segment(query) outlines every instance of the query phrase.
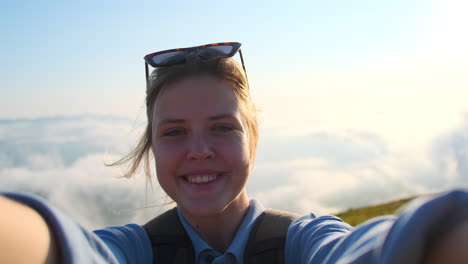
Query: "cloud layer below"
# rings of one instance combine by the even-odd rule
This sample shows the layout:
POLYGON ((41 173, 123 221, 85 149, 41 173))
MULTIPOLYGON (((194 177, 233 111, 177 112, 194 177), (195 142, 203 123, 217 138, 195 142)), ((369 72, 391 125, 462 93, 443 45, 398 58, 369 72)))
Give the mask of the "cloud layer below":
MULTIPOLYGON (((460 125, 434 137, 424 148, 413 151, 395 149, 379 135, 363 131, 318 131, 303 135, 284 137, 265 130, 262 134, 254 170, 247 187, 251 197, 260 200, 265 206, 302 213, 313 212, 317 214, 335 213, 348 208, 377 203, 406 196, 440 191, 457 187, 468 187, 468 116, 464 117, 460 125)), ((169 201, 155 181, 153 189, 149 188, 142 173, 133 179, 119 178, 123 168, 109 167, 103 165, 122 157, 133 146, 144 125, 125 118, 86 115, 86 116, 43 118, 15 120, 0 120, 0 191, 21 191, 35 193, 47 199, 86 227, 91 229, 134 222, 142 224, 172 205, 163 205, 169 201)))

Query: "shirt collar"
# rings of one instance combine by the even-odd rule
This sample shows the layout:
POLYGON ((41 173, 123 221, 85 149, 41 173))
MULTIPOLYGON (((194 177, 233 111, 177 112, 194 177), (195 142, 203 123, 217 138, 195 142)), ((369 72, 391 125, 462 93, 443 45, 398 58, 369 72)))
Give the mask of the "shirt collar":
MULTIPOLYGON (((254 199, 250 199, 249 208, 247 213, 241 223, 233 240, 228 248, 225 253, 225 254, 229 253, 235 256, 237 263, 243 263, 244 255, 244 250, 248 240, 250 232, 254 224, 257 217, 261 215, 265 209, 261 203, 254 199)), ((192 242, 197 260, 196 262, 199 263, 200 252, 201 253, 206 250, 215 250, 206 243, 190 225, 183 216, 178 207, 177 209, 178 214, 180 220, 192 242)))

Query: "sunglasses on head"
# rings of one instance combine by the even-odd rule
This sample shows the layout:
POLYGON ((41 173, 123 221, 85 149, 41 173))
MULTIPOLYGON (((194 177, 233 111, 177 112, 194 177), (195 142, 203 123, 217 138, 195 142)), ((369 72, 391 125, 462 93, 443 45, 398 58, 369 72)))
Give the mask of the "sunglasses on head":
POLYGON ((246 72, 242 54, 240 47, 242 43, 234 42, 224 42, 220 43, 215 43, 192 47, 184 48, 180 48, 161 51, 149 54, 144 57, 145 63, 145 67, 146 79, 148 82, 149 74, 148 64, 155 68, 168 66, 185 63, 186 59, 186 55, 190 53, 195 53, 199 56, 204 59, 211 59, 223 57, 231 57, 235 55, 238 50, 239 52, 242 64, 245 74, 246 72))

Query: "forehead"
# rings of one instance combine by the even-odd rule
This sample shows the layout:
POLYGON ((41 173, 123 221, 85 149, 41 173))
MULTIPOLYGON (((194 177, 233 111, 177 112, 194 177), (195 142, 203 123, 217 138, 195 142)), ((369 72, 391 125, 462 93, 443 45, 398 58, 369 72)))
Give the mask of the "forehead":
POLYGON ((180 118, 184 119, 197 118, 207 118, 211 116, 227 114, 239 115, 238 101, 231 87, 227 82, 213 76, 205 75, 188 77, 178 81, 164 85, 155 103, 153 120, 158 120, 168 118, 180 118))

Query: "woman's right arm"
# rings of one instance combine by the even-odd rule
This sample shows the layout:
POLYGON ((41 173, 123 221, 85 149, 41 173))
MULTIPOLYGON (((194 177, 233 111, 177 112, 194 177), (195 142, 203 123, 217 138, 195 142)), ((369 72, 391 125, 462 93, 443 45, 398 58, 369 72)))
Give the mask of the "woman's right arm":
POLYGON ((50 231, 46 222, 36 211, 29 207, 14 201, 0 196, 0 258, 0 263, 45 263, 50 264, 55 263, 59 263, 59 252, 56 247, 54 236, 50 231))
POLYGON ((60 211, 47 201, 34 195, 19 193, 0 192, 0 263, 78 263, 130 263, 126 261, 121 261, 102 239, 92 232, 85 229, 70 217, 60 211))
POLYGON ((139 263, 152 263, 152 249, 150 241, 143 228, 136 224, 129 224, 124 226, 110 227, 92 232, 87 230, 47 201, 34 195, 18 193, 0 192, 0 263, 65 263, 69 264, 80 263, 102 263, 108 264, 117 263, 122 264, 139 263))

